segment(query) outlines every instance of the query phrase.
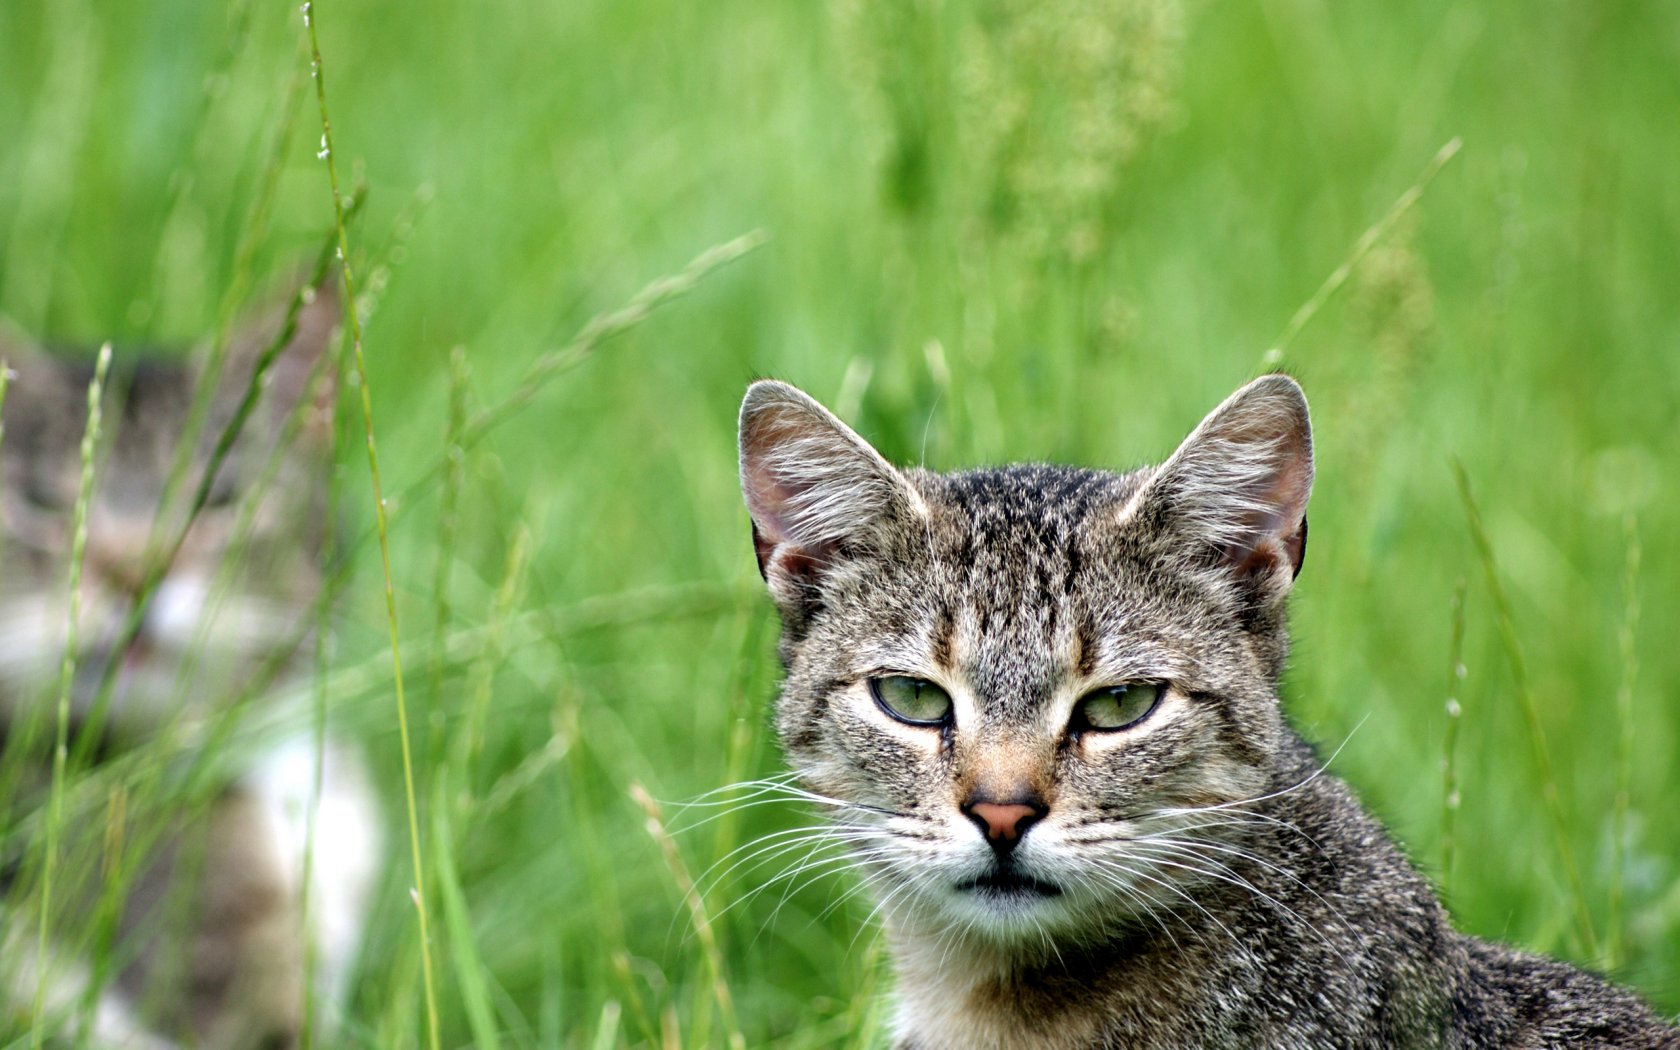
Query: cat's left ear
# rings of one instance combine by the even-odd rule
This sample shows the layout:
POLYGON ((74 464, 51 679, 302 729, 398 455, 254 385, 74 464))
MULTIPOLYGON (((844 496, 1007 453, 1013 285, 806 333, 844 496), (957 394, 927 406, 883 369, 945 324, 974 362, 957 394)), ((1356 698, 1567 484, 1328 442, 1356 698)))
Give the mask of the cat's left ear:
POLYGON ((1253 588, 1264 605, 1274 603, 1288 592, 1304 558, 1307 535, 1306 509, 1313 477, 1311 425, 1305 396, 1297 383, 1287 375, 1271 373, 1245 385, 1207 416, 1125 507, 1121 518, 1148 518, 1155 533, 1169 535, 1194 558, 1223 569, 1239 585, 1253 588))

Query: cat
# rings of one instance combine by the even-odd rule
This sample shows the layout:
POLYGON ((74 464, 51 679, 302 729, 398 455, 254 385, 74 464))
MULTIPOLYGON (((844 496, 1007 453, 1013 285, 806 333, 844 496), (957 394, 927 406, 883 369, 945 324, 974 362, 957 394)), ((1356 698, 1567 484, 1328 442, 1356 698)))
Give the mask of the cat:
MULTIPOLYGON (((304 954, 313 939, 321 998, 330 1003, 344 992, 380 855, 379 809, 361 755, 349 742, 331 739, 325 752, 308 931, 300 907, 306 813, 317 770, 308 731, 279 735, 228 774, 200 812, 130 815, 129 839, 150 828, 153 842, 124 892, 111 959, 118 960, 90 1018, 95 1045, 159 1050, 181 1044, 224 1050, 281 1050, 294 1044, 302 1021, 304 954)), ((183 740, 212 726, 267 660, 285 658, 281 645, 306 628, 322 584, 318 557, 330 523, 324 513, 331 386, 308 383, 338 324, 338 299, 327 289, 310 293, 267 385, 156 591, 116 677, 97 752, 108 762, 170 732, 183 740), (298 430, 263 480, 287 415, 308 397, 298 430)), ((45 812, 48 752, 69 608, 67 572, 92 356, 48 353, 14 331, 0 334, 0 352, 14 373, 3 406, 4 493, 0 493, 0 731, 15 752, 26 735, 36 738, 3 805, 14 828, 45 812)), ((104 428, 88 510, 75 677, 70 699, 72 739, 88 720, 121 624, 143 581, 156 519, 166 537, 185 517, 159 508, 203 366, 183 355, 146 352, 116 357, 103 401, 104 428)), ((35 908, 0 907, 0 1003, 29 1012, 38 993, 62 1032, 73 1033, 94 965, 58 937, 45 958, 36 958, 35 908)), ((68 829, 55 901, 56 926, 87 928, 98 896, 106 806, 104 797, 68 829)), ((186 474, 190 493, 245 390, 259 354, 280 331, 278 315, 235 335, 186 474)), ((19 857, 6 858, 21 889, 19 857)))
POLYGON ((781 617, 784 678, 773 721, 798 783, 825 805, 878 903, 895 969, 897 1050, 1251 1047, 1326 1048, 1680 1047, 1680 1036, 1636 996, 1583 971, 1455 932, 1429 885, 1280 714, 1276 683, 1286 660, 1285 601, 1305 556, 1313 460, 1308 404, 1294 379, 1271 373, 1244 386, 1211 413, 1163 465, 1122 473, 1035 464, 943 474, 895 468, 843 423, 796 387, 765 379, 750 386, 740 412, 740 472, 759 568, 781 617))

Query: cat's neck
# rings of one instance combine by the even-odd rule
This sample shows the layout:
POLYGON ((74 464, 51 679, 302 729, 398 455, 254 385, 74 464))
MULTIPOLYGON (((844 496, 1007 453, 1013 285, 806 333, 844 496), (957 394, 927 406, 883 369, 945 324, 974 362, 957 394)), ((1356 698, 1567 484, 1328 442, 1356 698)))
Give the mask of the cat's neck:
POLYGON ((1119 938, 1092 947, 1007 950, 919 930, 889 928, 897 972, 896 1046, 904 1050, 1069 1050, 1097 1045, 1117 1013, 1128 1015, 1139 1031, 1169 1032, 1182 1017, 1182 1004, 1204 994, 1210 970, 1205 946, 1186 955, 1157 930, 1119 938))

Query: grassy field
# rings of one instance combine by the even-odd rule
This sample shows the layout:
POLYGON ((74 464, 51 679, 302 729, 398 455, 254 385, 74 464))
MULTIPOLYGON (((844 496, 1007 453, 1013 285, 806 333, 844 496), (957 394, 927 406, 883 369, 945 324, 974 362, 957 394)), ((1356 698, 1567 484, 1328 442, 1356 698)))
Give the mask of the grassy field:
MULTIPOLYGON (((947 468, 1031 458, 1124 468, 1159 458, 1241 381, 1280 364, 1301 379, 1314 408, 1319 465, 1285 706, 1441 887, 1461 928, 1610 970, 1672 1014, 1680 999, 1680 467, 1680 10, 1672 4, 1089 0, 882 0, 475 4, 325 0, 314 8, 340 183, 367 189, 347 241, 367 310, 362 341, 390 526, 390 563, 410 714, 442 1046, 582 1046, 875 1046, 884 981, 868 906, 840 867, 725 862, 743 843, 810 818, 793 804, 679 809, 673 804, 781 769, 765 724, 776 681, 773 614, 759 589, 734 472, 734 414, 746 382, 764 374, 792 380, 838 410, 891 458, 947 468), (462 346, 468 412, 502 404, 534 361, 709 247, 758 229, 770 240, 562 371, 464 454, 455 540, 443 538, 433 471, 448 440, 452 349, 462 346), (1545 743, 1595 947, 1584 934, 1524 703, 1545 743), (1447 697, 1459 699, 1454 862, 1442 866, 1447 697), (1449 676, 1453 591, 1465 579, 1463 683, 1449 676), (1456 458, 1478 503, 1493 566, 1479 553, 1452 470, 1456 458), (1462 143, 1412 205, 1376 227, 1453 138, 1462 143), (664 803, 674 855, 649 833, 635 784, 664 803), (698 936, 670 857, 698 878, 708 933, 698 936), (1290 320, 1339 271, 1344 278, 1295 335, 1290 320), (455 750, 474 709, 484 712, 477 752, 455 750)), ((333 200, 299 8, 244 0, 60 1, 0 6, 0 306, 26 330, 69 343, 188 345, 211 333, 230 287, 282 288, 333 227, 333 200), (247 264, 238 250, 254 203, 270 218, 247 264)), ((343 396, 339 496, 360 546, 335 626, 333 722, 362 737, 378 765, 390 828, 388 873, 340 1034, 343 1045, 414 1048, 427 1040, 384 592, 356 388, 343 396)))

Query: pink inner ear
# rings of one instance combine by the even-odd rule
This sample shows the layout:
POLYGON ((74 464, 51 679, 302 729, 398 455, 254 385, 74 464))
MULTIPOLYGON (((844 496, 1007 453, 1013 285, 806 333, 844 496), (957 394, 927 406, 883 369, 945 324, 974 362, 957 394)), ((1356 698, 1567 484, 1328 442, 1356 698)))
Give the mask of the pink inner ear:
POLYGON ((1310 494, 1311 476, 1310 455, 1299 441, 1291 440, 1284 454, 1284 462, 1260 492, 1254 493, 1255 501, 1265 509, 1252 512, 1244 524, 1244 536, 1226 550, 1226 560, 1238 575, 1251 575, 1265 567, 1287 560, 1291 567, 1291 579, 1299 573, 1306 545, 1306 504, 1310 494))
POLYGON ((740 417, 740 463, 743 494, 754 524, 754 542, 760 568, 775 590, 778 576, 794 581, 813 580, 829 569, 842 552, 875 536, 881 521, 904 504, 904 482, 890 466, 847 426, 798 389, 773 381, 762 381, 749 388, 740 417))
POLYGON ((768 579, 772 559, 779 548, 788 548, 794 544, 792 524, 786 511, 796 496, 795 492, 774 478, 762 463, 749 460, 745 475, 746 499, 752 523, 752 536, 761 576, 768 579))
POLYGON ((752 521, 754 546, 761 574, 767 579, 773 564, 780 570, 797 575, 809 571, 822 556, 809 537, 799 537, 797 508, 804 491, 802 487, 779 476, 770 464, 774 452, 798 441, 802 435, 800 421, 786 412, 773 408, 756 414, 744 431, 742 474, 744 495, 752 521))

